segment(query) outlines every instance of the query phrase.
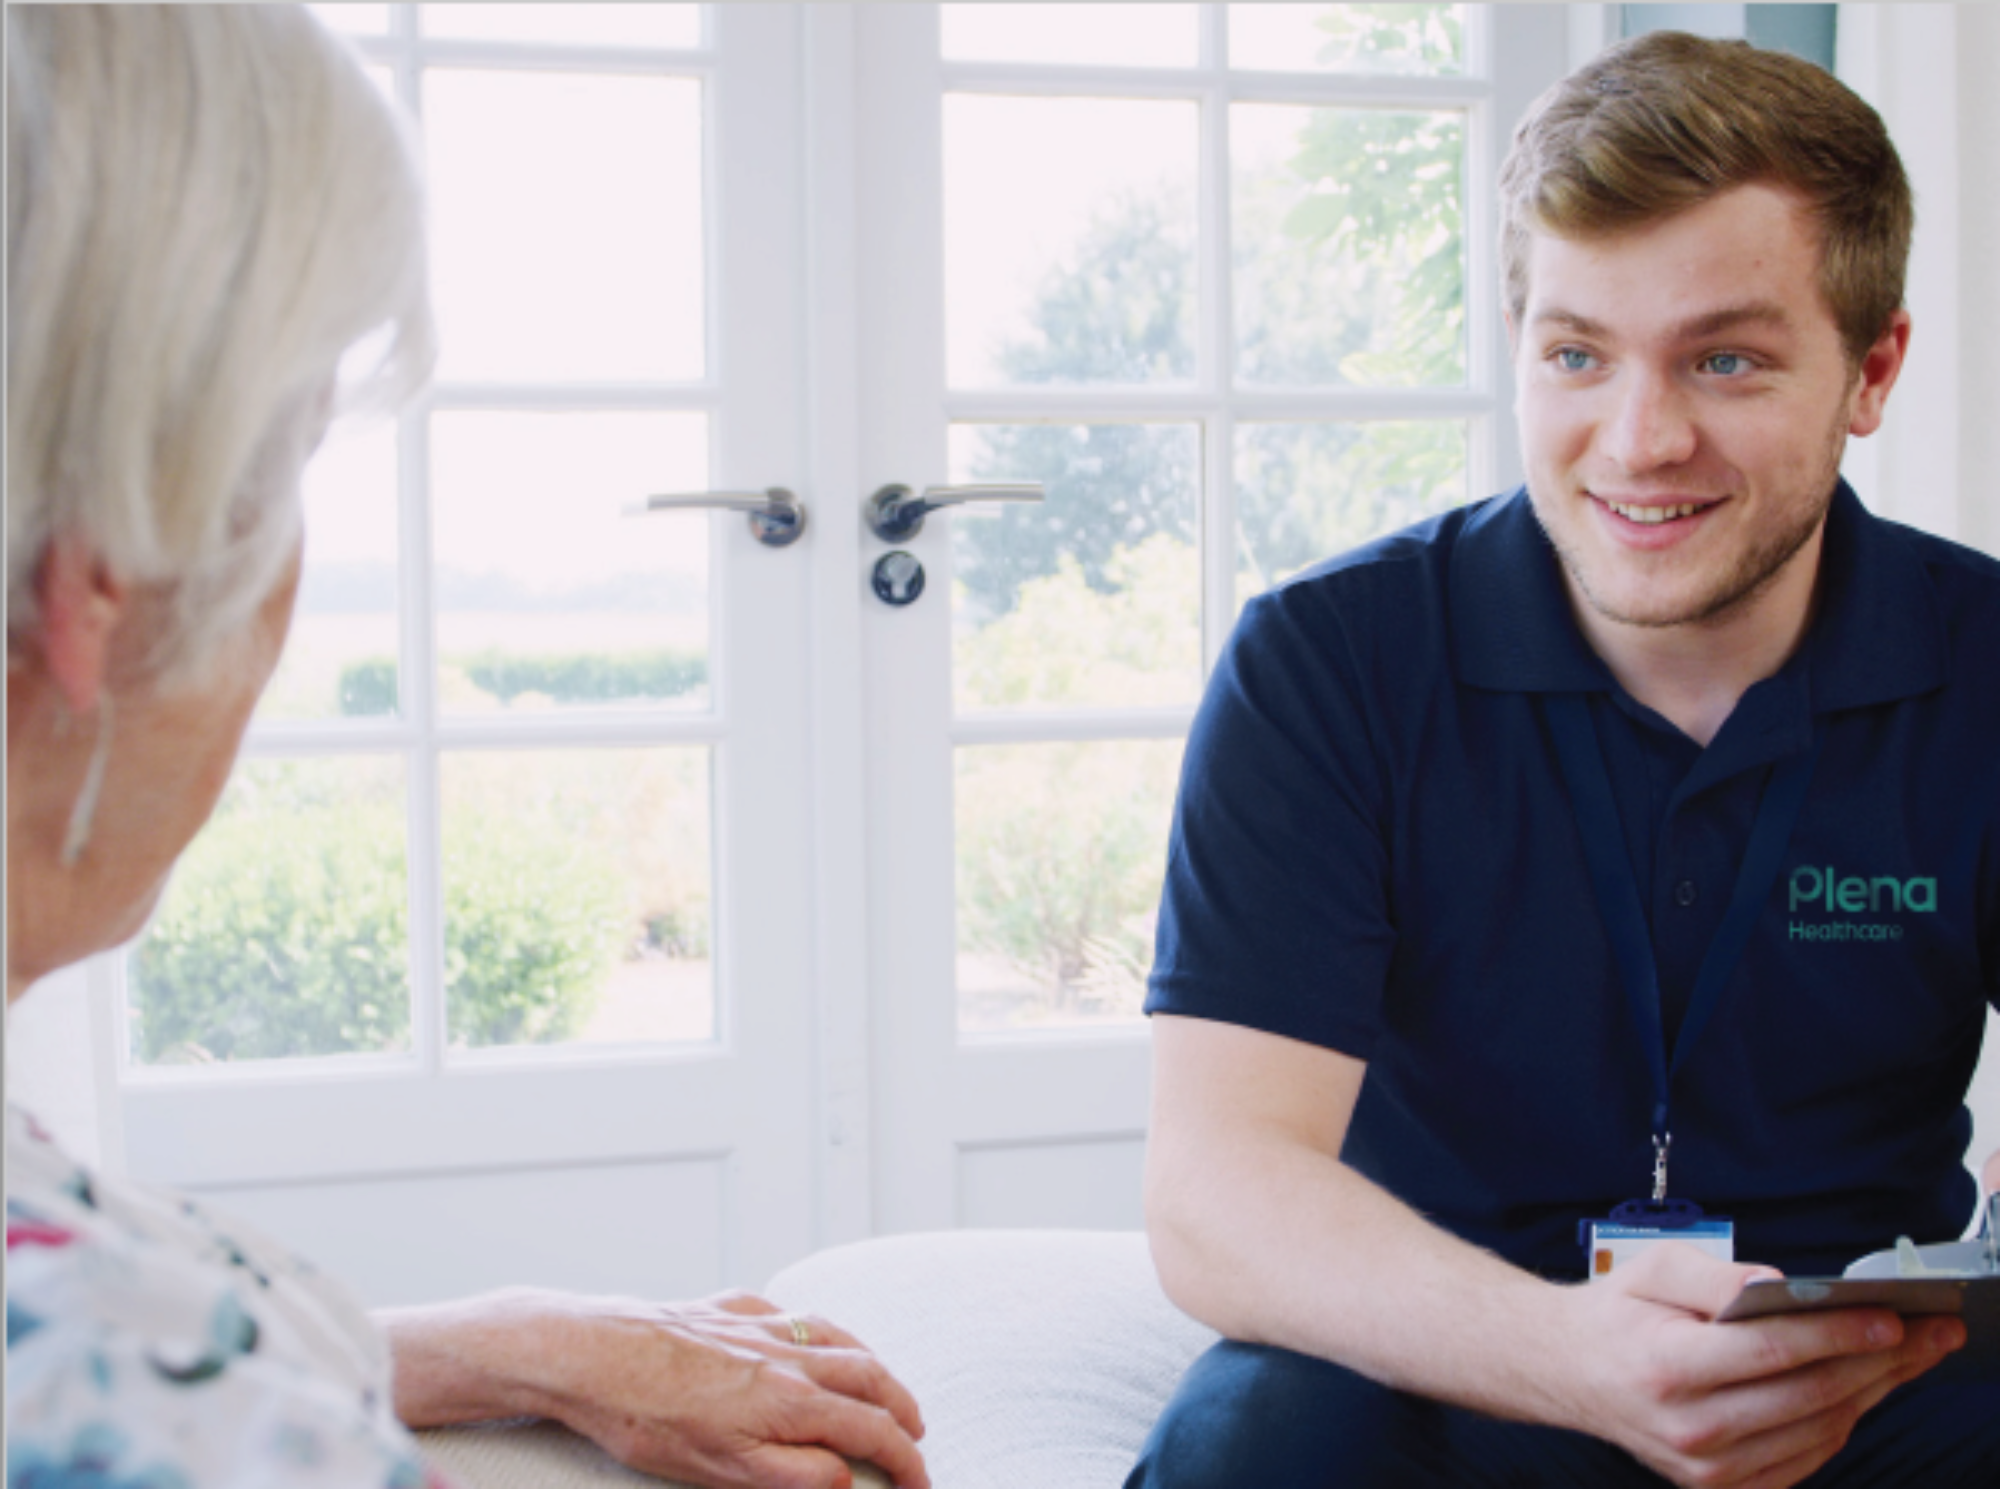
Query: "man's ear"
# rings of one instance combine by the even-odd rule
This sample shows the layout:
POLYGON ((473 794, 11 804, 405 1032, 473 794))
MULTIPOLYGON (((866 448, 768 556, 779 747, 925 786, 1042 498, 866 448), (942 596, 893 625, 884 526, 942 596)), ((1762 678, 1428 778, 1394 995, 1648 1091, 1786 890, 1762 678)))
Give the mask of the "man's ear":
POLYGON ((113 634, 128 610, 129 590, 102 559, 75 535, 64 533, 51 540, 35 580, 41 619, 41 652, 45 670, 72 714, 87 716, 95 709, 107 679, 113 634))
POLYGON ((1912 324, 1908 311, 1900 309, 1894 313, 1888 326, 1862 359, 1853 396, 1848 431, 1853 436, 1864 437, 1875 432, 1882 423, 1888 397, 1899 376, 1907 354, 1912 324))

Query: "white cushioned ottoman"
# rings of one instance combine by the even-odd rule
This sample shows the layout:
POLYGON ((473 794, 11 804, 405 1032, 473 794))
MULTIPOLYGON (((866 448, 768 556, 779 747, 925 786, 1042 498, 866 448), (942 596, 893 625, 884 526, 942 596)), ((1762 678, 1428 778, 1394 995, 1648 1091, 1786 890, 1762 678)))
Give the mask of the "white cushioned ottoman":
POLYGON ((881 1238, 817 1253, 774 1277, 767 1293, 779 1306, 836 1320, 866 1342, 917 1396, 928 1428, 923 1447, 935 1489, 1118 1489, 1184 1369, 1218 1336, 1180 1313, 1160 1290, 1145 1238, 1140 1232, 964 1231, 881 1238))
MULTIPOLYGON (((1144 1236, 1139 1232, 961 1231, 880 1238, 819 1252, 776 1275, 763 1293, 782 1308, 832 1319, 864 1340, 919 1399, 928 1430, 922 1445, 935 1489, 1118 1489, 1183 1370, 1217 1337, 1173 1308, 1159 1288, 1144 1236)), ((465 1489, 539 1489, 656 1484, 617 1465, 593 1445, 549 1423, 449 1429, 421 1434, 426 1452, 465 1489)), ((865 1465, 855 1472, 856 1489, 880 1489, 887 1481, 865 1465)))

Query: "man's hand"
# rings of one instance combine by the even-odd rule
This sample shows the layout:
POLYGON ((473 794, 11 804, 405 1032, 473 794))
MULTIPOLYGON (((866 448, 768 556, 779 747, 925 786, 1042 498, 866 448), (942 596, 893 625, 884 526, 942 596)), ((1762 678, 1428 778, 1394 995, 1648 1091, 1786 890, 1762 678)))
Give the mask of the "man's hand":
POLYGON ((1718 1324, 1713 1321, 1750 1279, 1777 1275, 1771 1269, 1721 1263, 1689 1247, 1665 1242, 1606 1278, 1568 1290, 1580 1392, 1571 1425, 1610 1440, 1677 1485, 1780 1489, 1802 1481, 1841 1450, 1858 1419, 1897 1386, 1927 1371, 1965 1341, 1964 1327, 1955 1319, 1902 1320, 1887 1310, 1851 1310, 1718 1324))
POLYGON ((791 1316, 756 1297, 734 1292, 687 1305, 513 1290, 436 1308, 387 1311, 380 1316, 395 1349, 397 1413, 412 1427, 530 1414, 560 1420, 636 1470, 723 1489, 846 1489, 852 1478, 846 1459, 873 1461, 902 1489, 928 1489, 929 1481, 915 1441, 925 1430, 914 1398, 854 1337, 822 1319, 799 1317, 809 1343, 798 1343, 791 1316))
POLYGON ((1986 1162, 1983 1172, 1983 1191, 1988 1194, 2000 1192, 2000 1151, 1996 1151, 1986 1162))

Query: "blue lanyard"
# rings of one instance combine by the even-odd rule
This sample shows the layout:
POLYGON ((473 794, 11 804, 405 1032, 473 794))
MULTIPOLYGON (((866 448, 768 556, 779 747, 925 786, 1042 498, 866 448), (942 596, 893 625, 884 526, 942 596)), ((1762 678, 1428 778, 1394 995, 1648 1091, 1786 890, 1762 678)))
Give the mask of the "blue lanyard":
POLYGON ((1816 729, 1812 748, 1791 757, 1773 773, 1764 790, 1728 910, 1705 955, 1670 1060, 1664 1047, 1664 1026, 1656 960, 1604 760, 1583 694, 1554 694, 1545 698, 1552 732, 1584 846, 1595 895, 1647 1058, 1653 1083, 1654 1203, 1665 1202, 1667 1152, 1671 1144, 1670 1085, 1718 1004, 1781 871, 1783 856, 1801 811, 1824 741, 1824 727, 1816 729))

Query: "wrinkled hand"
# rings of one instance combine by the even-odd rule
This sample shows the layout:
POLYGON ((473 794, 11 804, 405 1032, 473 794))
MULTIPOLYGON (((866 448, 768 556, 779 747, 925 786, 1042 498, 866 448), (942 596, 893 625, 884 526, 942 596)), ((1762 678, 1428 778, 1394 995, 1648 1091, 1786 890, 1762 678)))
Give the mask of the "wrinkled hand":
POLYGON ((902 1489, 928 1489, 928 1477, 915 1441, 925 1430, 914 1398, 857 1339, 822 1318, 785 1314, 760 1298, 735 1292, 680 1305, 522 1289, 430 1309, 390 1310, 380 1315, 397 1353, 397 1411, 413 1426, 513 1415, 548 1416, 593 1439, 620 1461, 643 1472, 723 1489, 847 1489, 853 1480, 847 1459, 873 1461, 902 1489), (791 1325, 797 1316, 810 1342, 800 1346, 791 1325))
POLYGON ((1667 1242, 1601 1280, 1568 1291, 1580 1379, 1574 1426, 1610 1440, 1677 1485, 1780 1489, 1800 1482, 1841 1451, 1859 1418, 1897 1386, 1925 1372, 1965 1341, 1964 1325, 1953 1319, 1903 1320, 1887 1310, 1848 1310, 1719 1324, 1712 1321, 1750 1279, 1777 1276, 1773 1269, 1722 1263, 1687 1246, 1667 1242))

